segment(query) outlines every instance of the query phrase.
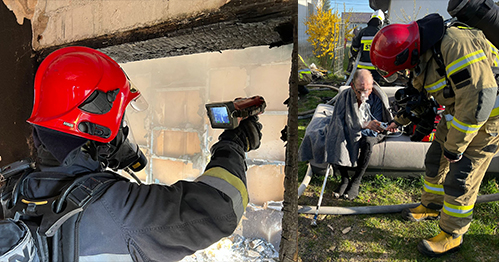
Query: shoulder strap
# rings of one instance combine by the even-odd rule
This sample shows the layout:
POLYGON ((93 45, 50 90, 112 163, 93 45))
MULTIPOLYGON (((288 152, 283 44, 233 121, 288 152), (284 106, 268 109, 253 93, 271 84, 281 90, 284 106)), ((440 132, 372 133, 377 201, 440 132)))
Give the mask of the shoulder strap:
MULTIPOLYGON (((432 48, 432 52, 433 54, 432 56, 437 64, 438 67, 436 71, 441 77, 445 77, 446 83, 446 85, 443 90, 443 94, 445 98, 450 98, 455 96, 455 95, 454 91, 453 91, 446 73, 446 66, 445 66, 441 50, 441 41, 443 40, 439 40, 432 48)), ((448 27, 444 27, 445 29, 448 27)), ((426 79, 423 81, 425 82, 426 79)), ((425 77, 426 78, 426 74, 425 77)))

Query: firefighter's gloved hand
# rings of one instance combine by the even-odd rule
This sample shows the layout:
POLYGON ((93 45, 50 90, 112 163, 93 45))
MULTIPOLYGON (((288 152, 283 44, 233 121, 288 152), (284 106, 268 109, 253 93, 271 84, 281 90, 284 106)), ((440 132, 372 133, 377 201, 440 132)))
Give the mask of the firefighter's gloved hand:
POLYGON ((232 141, 242 146, 245 152, 248 152, 259 148, 262 135, 261 131, 262 127, 261 123, 258 122, 258 116, 253 116, 241 121, 238 127, 230 130, 226 130, 219 136, 219 140, 227 140, 232 141))

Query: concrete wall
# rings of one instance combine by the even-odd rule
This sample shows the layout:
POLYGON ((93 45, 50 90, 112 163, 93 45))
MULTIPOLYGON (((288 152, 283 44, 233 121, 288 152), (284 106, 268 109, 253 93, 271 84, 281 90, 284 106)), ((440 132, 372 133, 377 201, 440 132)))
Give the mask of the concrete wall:
POLYGON ((204 103, 230 101, 237 97, 260 95, 266 99, 267 106, 266 112, 259 118, 264 127, 261 148, 247 154, 248 164, 247 180, 251 203, 260 204, 270 200, 279 201, 283 199, 283 192, 285 149, 284 144, 280 139, 281 132, 287 121, 287 107, 282 103, 288 98, 288 81, 291 68, 291 57, 292 45, 287 45, 279 48, 255 47, 239 50, 230 50, 219 53, 208 53, 126 63, 122 66, 136 86, 140 89, 149 104, 147 112, 137 113, 128 109, 127 118, 135 140, 146 154, 149 161, 148 167, 138 175, 148 183, 172 184, 180 179, 193 180, 202 174, 210 156, 209 149, 217 140, 221 130, 215 130, 210 127, 204 106, 204 103))
POLYGON ((208 12, 219 8, 229 1, 223 0, 191 0, 187 1, 177 0, 148 0, 142 1, 130 0, 4 0, 6 6, 13 11, 20 25, 26 17, 31 21, 33 30, 33 48, 37 50, 43 48, 64 44, 108 34, 113 34, 136 28, 141 28, 154 25, 159 23, 184 17, 193 16, 204 12, 208 12))

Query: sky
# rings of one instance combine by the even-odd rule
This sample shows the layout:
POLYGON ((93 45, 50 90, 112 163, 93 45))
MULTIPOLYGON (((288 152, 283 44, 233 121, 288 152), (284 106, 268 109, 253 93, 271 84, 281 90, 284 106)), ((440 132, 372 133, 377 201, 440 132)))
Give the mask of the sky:
POLYGON ((345 7, 346 11, 350 11, 351 8, 353 12, 369 12, 369 13, 373 12, 369 5, 369 0, 329 0, 331 4, 331 8, 336 9, 338 9, 341 13, 343 10, 343 3, 345 3, 345 7))

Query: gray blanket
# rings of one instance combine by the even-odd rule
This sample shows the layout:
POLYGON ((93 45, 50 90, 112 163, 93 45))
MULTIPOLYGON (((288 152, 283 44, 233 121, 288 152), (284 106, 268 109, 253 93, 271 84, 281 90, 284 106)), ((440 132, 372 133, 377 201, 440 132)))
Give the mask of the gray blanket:
MULTIPOLYGON (((338 94, 335 98, 334 111, 332 106, 322 104, 318 106, 312 120, 307 127, 305 135, 299 149, 299 161, 308 161, 313 159, 315 163, 323 163, 327 162, 335 165, 350 166, 355 167, 358 158, 359 146, 359 141, 361 137, 361 127, 359 119, 359 112, 355 94, 351 88, 348 88, 338 94)), ((392 117, 388 109, 389 105, 388 99, 385 93, 376 84, 373 88, 373 93, 383 100, 383 122, 391 121, 392 117)))

